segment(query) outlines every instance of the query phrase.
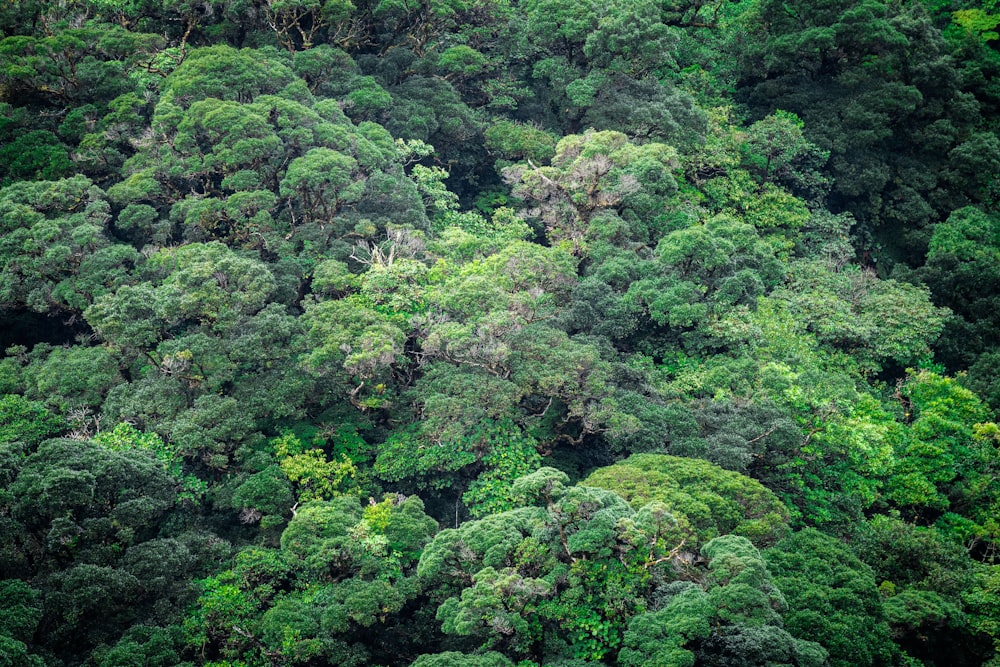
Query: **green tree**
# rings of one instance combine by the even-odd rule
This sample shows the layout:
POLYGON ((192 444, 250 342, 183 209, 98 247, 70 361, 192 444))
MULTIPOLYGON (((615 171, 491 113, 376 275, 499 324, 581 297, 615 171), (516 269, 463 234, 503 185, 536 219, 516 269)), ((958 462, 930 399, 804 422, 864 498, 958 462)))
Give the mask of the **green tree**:
MULTIPOLYGON (((998 277, 993 258, 999 249, 1000 227, 997 218, 976 208, 968 207, 953 211, 946 221, 935 226, 931 237, 925 265, 918 270, 916 277, 926 282, 937 298, 953 312, 953 316, 946 322, 944 335, 939 346, 944 362, 951 368, 959 369, 972 365, 977 357, 995 347, 994 324, 991 316, 998 277), (976 289, 967 289, 972 284, 976 289)), ((989 386, 990 379, 974 371, 971 378, 982 388, 989 386)))
POLYGON ((807 199, 814 201, 821 200, 826 193, 827 181, 820 171, 829 155, 803 137, 804 122, 794 114, 778 110, 765 118, 752 124, 746 132, 746 142, 741 149, 743 161, 761 185, 768 182, 778 183, 790 188, 807 199))
POLYGON ((788 301, 796 315, 816 337, 819 343, 850 353, 865 371, 878 371, 890 364, 905 368, 928 356, 943 327, 947 311, 934 306, 926 289, 893 280, 882 280, 854 266, 837 272, 827 261, 793 262, 787 286, 774 295, 788 301))
POLYGON ((784 617, 785 629, 794 636, 819 643, 828 651, 831 665, 878 665, 891 664, 895 650, 882 606, 882 599, 872 572, 842 543, 813 529, 805 529, 786 538, 764 553, 764 557, 777 585, 784 594, 788 607, 784 617))
POLYGON ((734 472, 721 469, 705 461, 653 454, 635 454, 623 462, 597 470, 584 480, 583 484, 609 489, 619 494, 637 508, 654 501, 662 502, 682 525, 687 524, 690 532, 685 536, 691 549, 716 537, 731 534, 743 536, 763 546, 773 543, 787 532, 788 515, 785 507, 771 492, 756 481, 734 472))
MULTIPOLYGON (((438 527, 425 513, 419 498, 388 495, 385 500, 362 507, 356 497, 341 496, 330 501, 314 501, 299 507, 281 536, 280 549, 249 547, 239 553, 232 569, 203 581, 203 592, 185 621, 188 643, 208 655, 254 663, 274 657, 293 662, 322 659, 350 666, 393 660, 391 652, 401 650, 401 646, 387 644, 386 637, 399 637, 400 612, 422 591, 413 574, 420 551, 438 527)), ((400 640, 404 646, 411 640, 404 637, 400 640)))
POLYGON ((638 193, 646 192, 654 196, 665 197, 674 193, 678 187, 671 171, 677 166, 676 150, 664 144, 652 143, 639 146, 632 144, 623 133, 606 131, 564 137, 557 145, 550 167, 519 165, 505 170, 505 178, 514 185, 513 193, 528 203, 528 215, 541 220, 551 241, 561 243, 576 254, 584 254, 584 240, 592 217, 601 210, 621 210, 630 204, 638 193))
POLYGON ((671 570, 670 562, 682 542, 673 518, 662 505, 655 503, 636 512, 614 493, 593 488, 565 486, 567 476, 547 467, 515 482, 514 494, 543 507, 521 507, 442 531, 424 551, 417 574, 437 589, 434 597, 442 602, 437 614, 446 633, 474 638, 480 645, 503 651, 507 656, 551 660, 572 658, 596 661, 616 650, 628 619, 646 609, 645 597, 671 570))
POLYGON ((930 224, 962 205, 980 200, 985 175, 993 170, 982 162, 995 159, 996 152, 988 147, 996 137, 979 136, 983 120, 977 99, 964 93, 946 42, 922 4, 900 6, 879 2, 842 2, 806 4, 789 13, 780 3, 762 2, 741 18, 749 42, 737 45, 742 94, 762 117, 778 108, 795 113, 805 122, 806 137, 831 155, 828 167, 835 197, 887 246, 903 250, 906 258, 918 261, 930 236, 930 224), (975 175, 958 164, 984 170, 975 175), (958 172, 964 173, 961 183, 950 181, 958 172))
POLYGON ((44 313, 66 311, 80 312, 98 297, 113 291, 127 280, 128 271, 139 258, 134 248, 114 243, 109 232, 110 208, 104 192, 81 174, 70 178, 57 181, 24 182, 11 185, 0 191, 0 208, 3 212, 3 240, 0 244, 0 301, 7 308, 25 308, 44 313))
POLYGON ((291 163, 281 185, 281 195, 291 198, 293 194, 301 199, 306 220, 316 219, 327 220, 332 218, 343 203, 348 203, 358 198, 364 185, 363 181, 352 178, 352 173, 356 170, 357 164, 353 158, 329 149, 316 148, 291 163))

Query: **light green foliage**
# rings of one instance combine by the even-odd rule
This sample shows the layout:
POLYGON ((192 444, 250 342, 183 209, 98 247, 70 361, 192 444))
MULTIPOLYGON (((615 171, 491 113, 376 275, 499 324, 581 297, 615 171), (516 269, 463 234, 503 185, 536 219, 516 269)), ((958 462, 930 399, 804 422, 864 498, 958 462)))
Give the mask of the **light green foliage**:
POLYGON ((336 580, 338 568, 357 568, 371 576, 382 574, 387 577, 399 576, 398 568, 415 564, 415 557, 436 526, 422 511, 422 503, 415 497, 409 500, 410 505, 404 507, 407 500, 393 499, 389 504, 389 520, 382 519, 381 513, 371 510, 363 514, 357 497, 343 496, 326 503, 313 503, 302 506, 281 536, 282 550, 301 560, 308 576, 336 580), (389 559, 382 563, 381 558, 389 559))
POLYGON ((225 45, 219 45, 193 50, 187 55, 183 63, 171 72, 164 82, 162 101, 187 106, 199 100, 210 98, 246 103, 254 100, 258 95, 276 93, 292 81, 293 75, 277 52, 272 52, 267 56, 249 49, 237 50, 225 45))
MULTIPOLYGON (((429 477, 432 485, 448 484, 447 479, 434 479, 443 473, 456 472, 476 463, 485 455, 491 458, 501 455, 493 449, 500 448, 506 456, 524 456, 517 444, 525 438, 511 421, 497 422, 489 414, 491 406, 465 405, 466 401, 484 388, 510 393, 510 387, 494 383, 477 373, 454 373, 450 381, 461 382, 464 386, 449 386, 447 394, 427 396, 425 406, 428 419, 417 427, 395 432, 384 444, 375 463, 377 473, 386 480, 429 477), (507 446, 512 439, 514 447, 507 446)), ((507 407, 501 403, 497 416, 503 415, 502 408, 507 407)), ((492 399, 501 399, 505 396, 494 393, 492 399)), ((528 453, 532 456, 533 446, 528 453)))
POLYGON ((994 483, 989 472, 997 465, 995 446, 996 425, 985 422, 987 414, 980 399, 953 380, 927 371, 913 373, 899 390, 907 412, 908 438, 901 443, 897 454, 898 464, 888 485, 887 496, 902 507, 948 509, 964 518, 949 516, 942 518, 943 525, 952 524, 957 536, 970 544, 995 538, 995 523, 990 515, 994 504, 989 499, 994 492, 994 483))
POLYGON ((641 304, 654 323, 676 329, 699 329, 698 334, 690 337, 688 347, 697 352, 702 341, 707 344, 716 336, 719 328, 715 323, 733 311, 753 309, 758 305, 758 299, 774 288, 783 277, 783 268, 772 248, 752 227, 729 216, 718 216, 701 225, 696 225, 671 232, 661 239, 656 249, 659 272, 649 277, 634 281, 628 288, 628 297, 641 304))
POLYGON ((855 357, 865 370, 879 370, 884 364, 892 362, 905 366, 925 357, 941 331, 947 311, 934 306, 925 290, 915 286, 890 280, 878 280, 874 276, 854 268, 836 272, 826 262, 795 262, 787 287, 775 296, 789 302, 793 312, 817 338, 818 342, 844 351, 855 357))
POLYGON ((51 348, 45 345, 37 345, 30 355, 33 361, 28 372, 33 381, 25 393, 35 399, 44 399, 50 405, 56 406, 64 415, 71 410, 92 410, 101 405, 109 389, 120 383, 122 379, 117 370, 116 362, 107 349, 100 347, 51 348))
POLYGON ((675 517, 679 525, 685 527, 687 544, 692 548, 721 535, 732 534, 744 536, 761 545, 773 543, 787 531, 788 511, 774 494, 754 480, 734 472, 721 469, 705 461, 653 454, 636 454, 621 463, 594 471, 583 483, 615 491, 637 509, 653 501, 662 502, 675 517))
POLYGON ((979 581, 977 586, 963 595, 963 601, 971 613, 970 623, 975 630, 990 637, 996 650, 1000 633, 1000 608, 998 608, 998 586, 1000 586, 1000 573, 995 565, 983 570, 979 575, 979 581))
POLYGON ((491 652, 480 655, 471 655, 454 652, 442 652, 444 653, 422 655, 409 666, 412 667, 510 667, 513 663, 506 659, 502 654, 491 652))
MULTIPOLYGON (((428 285, 419 314, 411 317, 411 323, 420 327, 420 361, 424 371, 411 390, 401 396, 404 407, 421 417, 415 424, 395 430, 383 444, 374 468, 387 481, 412 480, 421 488, 450 486, 456 481, 451 474, 460 471, 475 478, 464 499, 476 513, 509 507, 509 482, 537 466, 537 436, 526 430, 538 426, 543 418, 555 421, 555 428, 596 430, 601 415, 601 401, 606 395, 606 365, 595 346, 573 340, 550 324, 575 280, 575 260, 564 250, 515 241, 503 244, 497 252, 462 263, 439 262, 427 275, 428 285), (530 415, 520 406, 526 401, 535 407, 530 415)), ((406 295, 405 289, 393 289, 398 298, 406 295)), ((464 488, 467 480, 455 485, 464 488)))
POLYGON ((537 442, 530 437, 512 429, 504 434, 503 440, 491 444, 490 450, 484 455, 481 461, 485 469, 470 486, 468 491, 463 495, 463 501, 475 516, 512 509, 515 493, 511 487, 511 481, 516 479, 537 469, 541 461, 537 451, 537 442))
POLYGON ((1000 34, 995 30, 1000 23, 1000 16, 988 13, 982 9, 975 8, 956 11, 952 14, 954 23, 969 32, 975 34, 985 41, 1000 39, 1000 34))
POLYGON ((446 214, 442 221, 447 225, 429 245, 429 249, 458 264, 462 264, 494 254, 512 242, 524 240, 532 234, 532 230, 514 210, 504 205, 495 209, 489 219, 476 212, 446 214))
POLYGON ((275 288, 273 276, 262 263, 241 256, 219 242, 207 244, 194 244, 162 250, 151 257, 146 268, 151 281, 127 287, 105 296, 87 311, 88 321, 105 340, 122 347, 147 350, 174 331, 183 331, 191 322, 211 327, 220 332, 232 328, 241 317, 251 315, 262 309, 275 288))
MULTIPOLYGON (((370 381, 376 381, 388 371, 393 364, 401 363, 406 334, 392 317, 373 308, 362 298, 350 296, 344 299, 316 302, 308 306, 303 321, 313 348, 306 361, 308 367, 321 372, 328 368, 346 371, 356 385, 352 398, 370 381)), ((383 402, 376 383, 368 397, 353 399, 367 407, 379 407, 383 402)))
POLYGON ((168 321, 195 319, 202 321, 213 321, 223 326, 237 316, 256 312, 263 308, 275 287, 271 275, 259 262, 241 257, 220 243, 186 245, 171 251, 165 250, 150 258, 149 266, 152 271, 161 271, 165 274, 160 290, 163 295, 162 316, 168 321))
POLYGON ((354 201, 360 196, 364 185, 363 181, 353 181, 352 174, 358 164, 354 159, 331 149, 316 148, 291 163, 282 182, 280 191, 282 196, 289 197, 295 194, 301 199, 305 208, 307 219, 316 218, 326 220, 332 218, 343 203, 354 201))
POLYGON ((541 129, 521 124, 511 121, 499 121, 486 129, 484 134, 486 147, 503 159, 512 161, 523 160, 532 160, 536 164, 548 162, 554 155, 557 138, 541 129))
POLYGON ((457 473, 464 472, 479 478, 469 487, 465 500, 476 513, 509 508, 509 485, 513 479, 534 469, 538 465, 537 442, 514 421, 516 406, 522 395, 516 384, 470 367, 454 367, 449 364, 437 363, 427 367, 425 375, 412 394, 404 395, 405 399, 414 401, 423 418, 417 425, 394 432, 380 448, 374 468, 381 478, 391 481, 406 479, 417 481, 421 485, 440 486, 465 483, 457 473))
POLYGON ((450 213, 455 212, 458 208, 458 196, 447 189, 444 180, 450 175, 447 171, 439 167, 428 167, 418 164, 413 167, 410 176, 415 182, 423 200, 429 217, 439 228, 445 225, 450 213))
POLYGON ((559 307, 559 300, 566 298, 575 280, 576 260, 564 250, 553 248, 545 248, 523 241, 509 243, 491 256, 456 267, 444 266, 440 268, 448 271, 442 285, 429 295, 431 308, 439 313, 464 320, 486 319, 501 314, 517 325, 514 331, 534 322, 543 322, 553 316, 559 307))
POLYGON ((340 461, 329 461, 322 449, 314 448, 308 449, 293 433, 287 433, 271 442, 280 467, 290 481, 298 487, 297 500, 302 503, 317 500, 328 500, 343 493, 349 486, 346 481, 354 477, 356 469, 349 459, 343 455, 340 461))
POLYGON ((66 426, 63 419, 51 413, 42 403, 28 400, 22 396, 13 394, 5 394, 0 400, 0 443, 6 444, 19 443, 32 449, 47 438, 56 434, 66 426))
POLYGON ((220 651, 223 656, 232 657, 239 655, 244 638, 240 635, 230 636, 229 631, 233 624, 245 624, 253 610, 253 604, 233 582, 233 577, 229 571, 218 576, 209 578, 200 582, 202 591, 198 599, 198 607, 186 617, 184 625, 187 643, 202 650, 211 643, 224 643, 220 651))
POLYGON ((487 57, 473 48, 463 45, 450 47, 442 52, 438 60, 438 67, 447 72, 448 76, 455 77, 471 76, 482 73, 488 62, 487 57))
MULTIPOLYGON (((507 568, 499 572, 491 567, 485 567, 473 576, 472 586, 464 590, 457 604, 444 603, 437 617, 443 621, 442 630, 447 634, 470 635, 479 634, 482 626, 516 637, 531 637, 532 618, 537 612, 536 601, 549 595, 551 587, 545 580, 524 577, 507 568)), ((529 645, 518 642, 513 645, 515 650, 524 650, 529 645)))
POLYGON ((897 471, 899 450, 909 440, 905 427, 889 412, 871 396, 862 396, 847 414, 832 416, 825 422, 822 432, 815 433, 816 449, 807 451, 823 451, 845 459, 847 464, 836 475, 846 492, 850 494, 863 509, 877 503, 885 493, 886 480, 897 471))
POLYGON ((332 295, 343 294, 360 286, 360 277, 350 272, 348 267, 344 262, 336 260, 326 260, 316 265, 312 274, 312 286, 314 293, 322 295, 332 295))

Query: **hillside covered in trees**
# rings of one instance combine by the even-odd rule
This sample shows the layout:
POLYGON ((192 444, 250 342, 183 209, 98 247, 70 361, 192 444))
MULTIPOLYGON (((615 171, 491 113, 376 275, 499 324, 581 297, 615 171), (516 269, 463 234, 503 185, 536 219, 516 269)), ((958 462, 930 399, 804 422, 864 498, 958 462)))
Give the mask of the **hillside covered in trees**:
POLYGON ((62 667, 913 667, 1000 666, 1000 4, 990 0, 10 0, 0 5, 0 667, 62 667))

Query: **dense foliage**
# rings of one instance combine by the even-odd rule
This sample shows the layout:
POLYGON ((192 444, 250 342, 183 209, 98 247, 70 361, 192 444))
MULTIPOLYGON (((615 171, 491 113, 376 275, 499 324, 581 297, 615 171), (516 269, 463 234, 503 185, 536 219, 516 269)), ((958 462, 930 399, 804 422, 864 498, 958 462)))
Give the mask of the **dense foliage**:
POLYGON ((0 4, 0 667, 38 666, 651 667, 914 667, 1000 665, 1000 50, 1000 5, 990 0, 26 0, 0 4))

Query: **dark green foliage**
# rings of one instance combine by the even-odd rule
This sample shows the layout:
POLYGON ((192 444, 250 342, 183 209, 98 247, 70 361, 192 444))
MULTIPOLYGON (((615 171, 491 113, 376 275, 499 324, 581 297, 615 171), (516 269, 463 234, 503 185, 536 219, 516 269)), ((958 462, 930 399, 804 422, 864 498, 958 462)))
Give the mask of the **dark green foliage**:
MULTIPOLYGON (((979 355, 992 351, 997 345, 993 315, 996 311, 993 303, 998 277, 995 272, 996 262, 992 259, 1000 245, 1000 226, 995 215, 989 215, 978 209, 967 207, 953 212, 946 221, 935 227, 925 265, 916 274, 931 287, 940 300, 952 310, 953 316, 947 321, 942 349, 944 360, 950 367, 960 368, 973 365, 979 355)), ((973 377, 981 383, 991 381, 981 372, 973 371, 973 377)))
POLYGON ((88 526, 93 525, 96 538, 110 528, 109 536, 125 544, 131 544, 141 532, 155 526, 157 517, 169 508, 174 499, 173 482, 150 456, 112 452, 95 444, 79 440, 59 439, 46 441, 35 452, 25 459, 10 489, 14 499, 11 509, 13 514, 28 526, 48 534, 45 550, 57 553, 63 549, 104 548, 98 543, 88 544, 88 526), (58 538, 49 530, 58 525, 64 536, 58 538), (105 517, 114 518, 114 522, 106 522, 105 517))
POLYGON ((287 513, 288 509, 293 503, 291 486, 287 477, 279 466, 273 465, 251 476, 237 488, 233 495, 232 501, 234 506, 248 510, 256 510, 264 515, 281 516, 287 513))
POLYGON ((50 132, 37 130, 20 135, 16 140, 0 149, 0 160, 10 170, 4 175, 3 182, 19 180, 56 180, 72 173, 72 164, 69 159, 67 148, 59 142, 57 137, 50 132))
POLYGON ((838 540, 811 529, 806 529, 786 538, 763 554, 788 605, 788 611, 785 615, 785 627, 792 635, 820 643, 830 654, 830 666, 869 665, 891 664, 894 649, 882 607, 883 601, 872 572, 838 540))
POLYGON ((763 115, 779 108, 796 113, 805 121, 809 138, 830 154, 829 170, 833 178, 833 195, 888 243, 917 258, 926 247, 930 225, 965 203, 978 201, 994 170, 996 136, 986 131, 978 100, 961 89, 964 83, 948 53, 949 47, 920 3, 905 6, 876 2, 807 3, 790 13, 778 2, 762 2, 745 15, 750 39, 740 60, 744 97, 763 115))
POLYGON ((417 574, 437 589, 436 598, 443 600, 437 616, 445 633, 469 637, 514 657, 537 654, 597 660, 620 645, 624 622, 646 606, 641 597, 670 566, 668 552, 682 542, 673 519, 660 504, 635 512, 616 494, 593 488, 563 486, 564 475, 545 469, 515 483, 515 494, 540 501, 546 508, 523 507, 441 532, 425 550, 417 574))
POLYGON ((199 564, 200 557, 182 541, 153 539, 176 498, 176 483, 147 452, 115 452, 87 440, 47 440, 15 467, 19 472, 9 486, 4 505, 10 539, 4 550, 3 571, 19 576, 32 577, 44 594, 39 629, 44 633, 46 650, 68 656, 101 643, 112 642, 139 617, 170 622, 189 600, 187 582, 199 564))
POLYGON ((968 559, 962 546, 938 530, 913 526, 894 518, 880 516, 858 527, 855 550, 873 569, 883 595, 886 618, 899 645, 910 654, 926 660, 939 661, 947 645, 954 647, 948 659, 957 664, 978 664, 990 650, 987 635, 976 634, 979 628, 972 626, 962 610, 962 600, 982 594, 975 577, 975 564, 968 559), (939 628, 935 633, 925 633, 930 626, 939 628))
POLYGON ((656 610, 633 618, 624 637, 624 647, 619 654, 619 664, 628 667, 658 662, 680 665, 695 665, 695 656, 683 646, 690 642, 706 638, 711 634, 710 619, 713 611, 705 593, 695 584, 677 582, 664 588, 666 601, 656 610))
POLYGON ((4 580, 0 586, 0 594, 8 614, 0 631, 5 636, 20 640, 30 639, 41 617, 40 596, 38 592, 22 581, 16 580, 4 580))

